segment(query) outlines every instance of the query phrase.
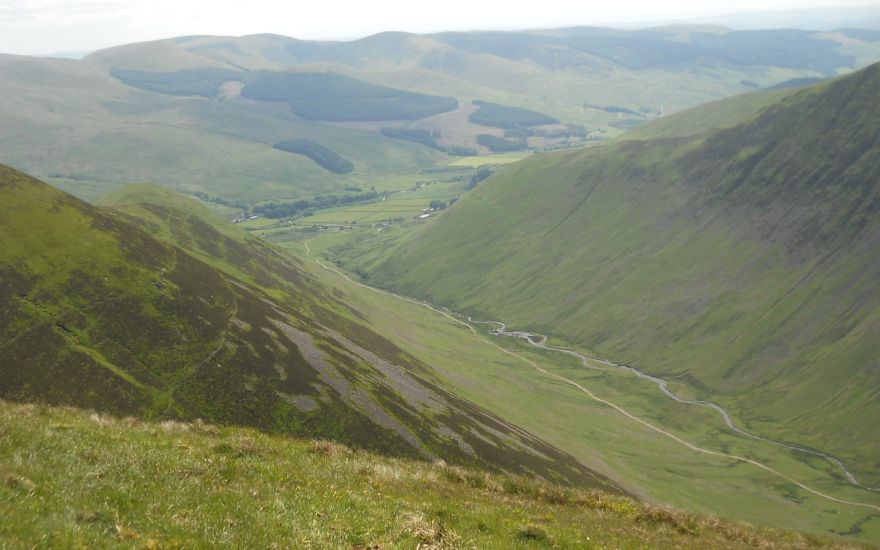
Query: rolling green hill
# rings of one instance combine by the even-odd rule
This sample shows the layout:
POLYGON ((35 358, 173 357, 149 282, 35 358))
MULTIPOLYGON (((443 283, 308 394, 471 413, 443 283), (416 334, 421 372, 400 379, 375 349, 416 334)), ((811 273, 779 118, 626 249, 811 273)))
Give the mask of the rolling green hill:
POLYGON ((92 199, 128 183, 155 182, 189 194, 203 193, 231 204, 306 198, 340 192, 348 186, 361 186, 389 177, 410 174, 448 162, 449 157, 434 149, 352 128, 334 128, 300 120, 286 109, 274 110, 240 105, 241 101, 166 95, 126 86, 102 68, 85 62, 0 55, 0 91, 5 99, 0 105, 0 162, 31 173, 77 196, 92 199), (352 162, 356 169, 343 176, 328 171, 302 155, 293 155, 273 148, 274 143, 305 138, 352 162))
POLYGON ((836 48, 834 42, 814 36, 818 33, 802 30, 727 31, 721 28, 706 29, 699 28, 673 27, 639 30, 619 30, 604 28, 577 27, 544 34, 530 33, 524 41, 520 33, 504 32, 460 33, 445 33, 437 36, 440 40, 466 50, 493 54, 512 59, 527 59, 543 64, 550 63, 546 56, 550 48, 565 48, 573 56, 577 54, 597 56, 632 69, 642 69, 706 59, 729 62, 734 65, 758 65, 829 71, 845 66, 852 66, 854 58, 836 48))
POLYGON ((292 258, 220 220, 200 205, 167 190, 147 185, 122 190, 104 200, 105 208, 94 207, 8 168, 0 166, 0 196, 5 210, 0 225, 0 396, 7 399, 84 407, 119 415, 183 420, 199 418, 216 423, 248 426, 275 433, 326 438, 390 455, 466 464, 619 491, 615 485, 566 454, 435 384, 430 368, 366 326, 364 314, 339 301, 292 258))
POLYGON ((821 449, 842 458, 863 482, 878 485, 880 474, 878 456, 878 358, 880 354, 880 282, 878 258, 880 191, 880 64, 852 75, 791 94, 738 125, 706 134, 644 141, 627 141, 574 153, 536 156, 500 171, 433 221, 404 237, 396 248, 385 242, 360 256, 348 249, 346 266, 369 274, 369 281, 482 317, 499 318, 514 326, 545 333, 586 350, 673 381, 685 394, 718 402, 733 411, 737 421, 756 433, 821 449))
MULTIPOLYGON (((510 107, 537 111, 564 122, 580 124, 612 134, 631 123, 625 112, 638 113, 634 120, 671 113, 706 102, 800 78, 832 76, 880 59, 880 45, 867 35, 800 31, 732 31, 720 27, 677 26, 638 30, 620 30, 601 28, 579 28, 533 31, 448 33, 425 35, 388 32, 348 42, 324 42, 302 41, 276 35, 257 35, 238 38, 199 36, 123 46, 97 52, 85 61, 115 71, 259 71, 264 70, 331 71, 382 85, 426 94, 454 97, 464 104, 472 100, 482 100, 510 107), (620 109, 611 112, 595 105, 620 109)), ((454 117, 418 121, 417 127, 473 141, 474 128, 465 134, 454 117)))

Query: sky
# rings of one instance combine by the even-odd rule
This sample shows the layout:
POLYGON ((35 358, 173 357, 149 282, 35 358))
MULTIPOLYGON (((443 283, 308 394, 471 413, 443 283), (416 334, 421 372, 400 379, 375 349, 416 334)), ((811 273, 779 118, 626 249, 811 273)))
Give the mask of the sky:
MULTIPOLYGON (((841 0, 655 0, 544 0, 529 2, 450 0, 435 2, 404 0, 313 0, 282 2, 275 0, 248 0, 233 2, 216 0, 0 0, 0 53, 39 55, 61 52, 83 52, 126 43, 195 34, 240 35, 271 32, 306 39, 349 40, 388 30, 395 30, 421 33, 448 30, 530 29, 582 25, 632 25, 710 17, 735 13, 836 6, 841 0)), ((880 0, 843 0, 847 6, 880 5, 880 0)))

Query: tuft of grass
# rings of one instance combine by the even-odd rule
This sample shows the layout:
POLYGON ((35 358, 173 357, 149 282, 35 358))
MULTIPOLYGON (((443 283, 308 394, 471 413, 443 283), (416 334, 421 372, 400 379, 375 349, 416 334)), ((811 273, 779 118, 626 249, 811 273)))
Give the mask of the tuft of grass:
POLYGON ((418 541, 417 550, 456 550, 464 548, 461 537, 452 530, 447 528, 437 519, 428 520, 422 513, 406 514, 403 524, 403 530, 418 541))
POLYGON ((517 531, 517 538, 523 541, 532 542, 549 542, 548 534, 540 526, 529 524, 524 526, 517 531))
POLYGON ((690 517, 686 514, 669 509, 659 508, 654 509, 646 510, 636 516, 636 521, 648 523, 655 526, 660 525, 665 525, 684 535, 696 535, 696 525, 693 517, 690 517))

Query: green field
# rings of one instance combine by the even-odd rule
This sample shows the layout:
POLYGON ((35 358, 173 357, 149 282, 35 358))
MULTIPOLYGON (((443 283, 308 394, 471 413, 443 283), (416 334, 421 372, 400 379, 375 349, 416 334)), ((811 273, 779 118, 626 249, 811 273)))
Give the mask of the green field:
MULTIPOLYGON (((277 366, 287 364, 266 320, 281 315, 309 315, 296 323, 302 330, 317 331, 307 320, 316 316, 321 326, 338 326, 348 337, 313 334, 326 346, 341 346, 340 341, 364 341, 433 384, 433 392, 465 408, 458 395, 552 443, 535 451, 487 446, 479 465, 506 460, 503 467, 538 473, 547 465, 537 456, 572 456, 601 474, 614 478, 628 491, 649 502, 828 535, 842 532, 857 540, 878 540, 873 508, 838 503, 798 487, 792 479, 833 498, 879 506, 878 495, 848 487, 832 467, 728 432, 716 414, 669 401, 652 385, 621 373, 589 370, 563 356, 537 351, 506 340, 496 342, 455 320, 419 305, 366 289, 320 267, 312 258, 287 259, 197 207, 181 207, 180 199, 159 188, 144 186, 121 191, 101 202, 117 210, 104 214, 38 186, 40 192, 65 206, 53 211, 51 201, 15 197, 15 232, 4 232, 21 255, 48 241, 71 239, 81 248, 97 238, 110 240, 98 266, 87 263, 97 258, 66 245, 50 256, 52 270, 35 260, 27 274, 54 273, 39 279, 43 297, 50 291, 59 297, 58 313, 49 316, 37 306, 15 304, 11 319, 34 325, 29 337, 38 337, 40 326, 59 334, 38 343, 42 354, 69 345, 95 362, 89 372, 114 388, 115 406, 125 415, 143 405, 126 402, 145 393, 152 398, 151 414, 160 416, 171 402, 182 417, 211 415, 225 423, 253 425, 251 408, 259 406, 259 426, 271 431, 353 438, 352 443, 392 454, 409 453, 404 443, 370 424, 339 402, 307 418, 282 402, 272 390, 248 397, 251 388, 272 388, 278 382, 277 366), (128 243, 142 243, 125 257, 133 278, 114 282, 114 304, 137 288, 151 305, 142 314, 135 308, 123 317, 108 317, 96 302, 62 294, 75 257, 87 270, 79 277, 78 292, 86 292, 107 273, 118 279, 120 254, 105 226, 112 223, 128 243), (134 366, 142 363, 169 366, 168 348, 177 362, 218 348, 209 367, 147 373, 134 366), (179 342, 173 331, 143 347, 139 323, 144 316, 149 332, 168 322, 200 336, 179 342), (168 303, 156 288, 153 261, 168 266, 170 253, 177 254, 177 266, 164 276, 180 298, 168 303), (22 238, 34 220, 64 215, 44 224, 55 229, 32 242, 22 238), (728 455, 746 456, 779 472, 775 474, 735 459, 697 452, 682 441, 728 455), (661 433, 608 406, 609 401, 668 433, 661 433), (218 319, 197 333, 203 321, 189 312, 198 304, 203 315, 218 319), (154 378, 178 380, 173 393, 165 393, 154 378), (604 403, 554 376, 581 383, 604 403), (184 264, 198 270, 198 277, 180 278, 184 264), (217 333, 231 309, 239 320, 217 333), (128 220, 151 231, 149 237, 122 222, 128 220), (58 317, 72 336, 53 324, 58 317), (138 251, 145 247, 154 251, 142 259, 138 251), (186 246, 188 256, 168 246, 186 246), (125 350, 115 348, 111 342, 125 342, 125 350)), ((376 234, 372 229, 321 233, 309 245, 316 256, 353 238, 376 234)), ((106 409, 106 398, 99 392, 76 392, 49 396, 106 409)), ((14 372, 11 359, 21 355, 25 340, 13 340, 0 364, 8 374, 14 372)), ((372 378, 366 364, 354 366, 379 396, 386 395, 384 377, 372 378)), ((122 509, 133 524, 157 526, 134 507, 122 509)), ((29 480, 45 479, 48 464, 41 475, 22 467, 11 473, 29 480)), ((42 510, 60 505, 56 489, 49 489, 42 510)), ((137 472, 127 480, 126 491, 147 481, 137 472)), ((297 372, 286 380, 299 380, 311 371, 297 361, 297 372)), ((39 530, 43 516, 30 513, 33 522, 16 523, 39 530)), ((437 420, 427 416, 415 418, 421 431, 437 420)), ((287 248, 302 255, 305 246, 288 241, 287 248)), ((366 353, 350 342, 346 353, 366 353)), ((42 380, 37 365, 25 372, 42 380)), ((390 238, 408 228, 392 226, 390 238)), ((17 503, 9 512, 28 515, 17 503)), ((467 463, 467 455, 449 455, 467 463)), ((470 422, 458 417, 455 426, 470 422)), ((6 384, 18 378, 6 375, 6 384)))
POLYGON ((331 223, 336 224, 369 223, 389 221, 401 218, 411 218, 422 214, 422 210, 427 208, 425 198, 413 197, 391 199, 382 202, 352 207, 324 211, 301 219, 298 223, 302 225, 331 223))
POLYGON ((623 133, 615 139, 621 141, 694 136, 705 132, 732 127, 757 116, 761 112, 796 91, 791 89, 766 90, 744 94, 727 99, 714 101, 674 114, 662 118, 623 133))
POLYGON ((528 157, 531 153, 511 153, 495 154, 483 156, 472 156, 459 159, 451 163, 450 166, 469 167, 477 167, 487 165, 501 165, 513 163, 528 157))
POLYGON ((465 187, 474 171, 464 167, 451 167, 443 170, 435 170, 430 172, 381 180, 369 188, 382 194, 382 198, 375 201, 317 210, 312 214, 296 218, 292 220, 262 218, 241 223, 241 227, 274 241, 281 243, 288 239, 299 240, 298 230, 318 225, 346 226, 356 224, 400 223, 417 217, 425 213, 432 201, 441 201, 448 204, 449 200, 462 196, 466 191, 465 187), (290 237, 291 230, 295 236, 290 237))
POLYGON ((301 225, 328 223, 371 223, 394 220, 400 218, 410 218, 424 214, 423 210, 427 208, 432 200, 447 201, 451 198, 459 195, 463 192, 464 182, 455 182, 453 183, 436 183, 411 191, 400 192, 390 196, 387 200, 367 204, 332 210, 322 211, 312 216, 305 217, 297 222, 301 225))

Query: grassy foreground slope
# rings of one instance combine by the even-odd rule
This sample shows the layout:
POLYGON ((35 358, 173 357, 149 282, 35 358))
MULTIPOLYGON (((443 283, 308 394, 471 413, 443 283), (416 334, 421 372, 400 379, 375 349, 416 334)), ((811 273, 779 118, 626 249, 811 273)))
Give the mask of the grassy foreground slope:
POLYGON ((250 426, 271 432, 327 438, 388 454, 478 466, 615 489, 614 485, 562 452, 433 383, 429 367, 369 328, 362 313, 337 300, 331 291, 302 271, 298 261, 216 219, 198 204, 160 188, 145 186, 118 193, 111 201, 127 210, 98 209, 11 169, 0 166, 0 199, 6 211, 0 222, 0 396, 9 399, 81 406, 112 413, 162 419, 203 419, 218 423, 250 426))
POLYGON ((841 541, 760 528, 713 517, 676 512, 593 491, 577 490, 517 477, 505 477, 443 465, 383 457, 328 442, 275 437, 247 429, 178 422, 149 423, 129 418, 119 419, 75 409, 13 404, 0 401, 0 515, 0 543, 6 548, 54 547, 193 548, 224 546, 243 548, 420 548, 424 549, 521 548, 859 548, 841 541))
POLYGON ((880 264, 878 259, 880 192, 880 64, 850 76, 790 95, 747 124, 690 138, 626 142, 576 153, 538 156, 506 169, 477 188, 433 222, 412 233, 397 249, 381 248, 350 265, 370 273, 371 282, 517 326, 551 334, 620 362, 669 378, 696 395, 723 402, 749 429, 824 449, 842 457, 865 482, 880 483, 878 406, 880 341, 880 264))

